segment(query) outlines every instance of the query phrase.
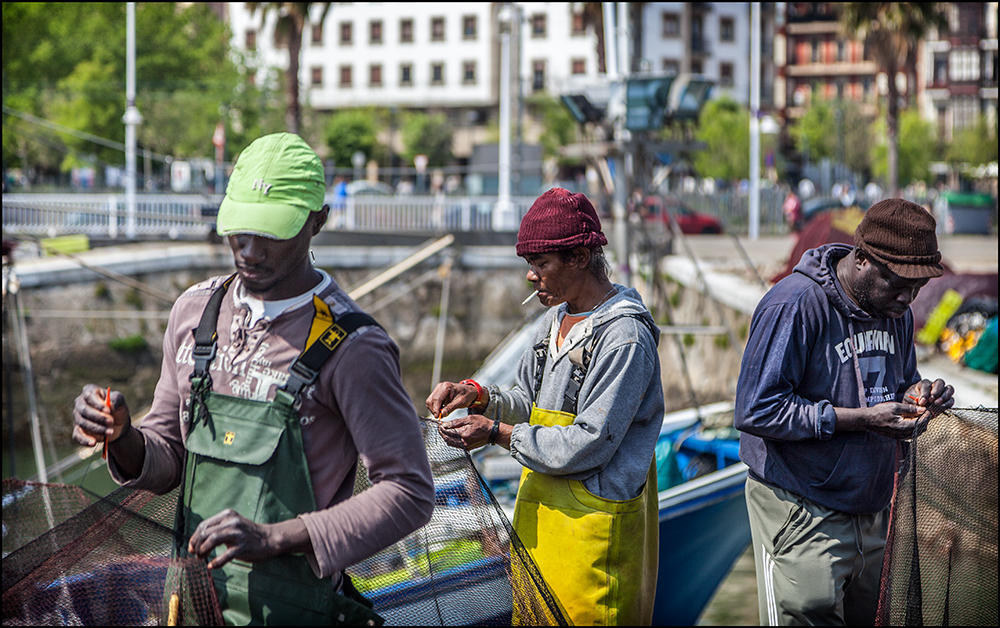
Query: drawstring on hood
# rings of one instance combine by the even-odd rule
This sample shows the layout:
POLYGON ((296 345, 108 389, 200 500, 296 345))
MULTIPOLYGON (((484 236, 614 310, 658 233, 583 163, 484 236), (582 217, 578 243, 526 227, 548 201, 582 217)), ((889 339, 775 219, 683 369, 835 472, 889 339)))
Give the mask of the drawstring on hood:
POLYGON ((857 381, 858 399, 861 407, 868 407, 864 382, 858 358, 858 352, 854 345, 854 340, 857 336, 854 325, 854 319, 871 322, 877 320, 853 301, 847 294, 836 275, 836 264, 852 251, 852 247, 841 244, 831 244, 826 246, 809 250, 805 252, 793 272, 802 273, 820 285, 834 307, 845 316, 852 341, 850 351, 857 381))

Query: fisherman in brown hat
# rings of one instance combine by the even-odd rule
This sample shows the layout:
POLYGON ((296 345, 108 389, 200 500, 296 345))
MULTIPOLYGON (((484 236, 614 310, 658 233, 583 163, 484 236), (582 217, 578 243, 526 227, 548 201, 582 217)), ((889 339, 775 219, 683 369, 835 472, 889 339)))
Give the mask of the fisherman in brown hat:
POLYGON ((941 380, 929 381, 918 374, 914 343, 914 324, 910 304, 927 281, 942 274, 933 218, 923 207, 896 197, 871 205, 855 232, 855 246, 828 244, 805 252, 792 274, 778 282, 761 300, 753 315, 736 391, 735 427, 741 431, 740 457, 749 467, 746 494, 756 567, 761 625, 871 625, 875 617, 893 481, 905 440, 915 436, 932 413, 952 406, 954 389, 941 380))
MULTIPOLYGON (((572 625, 649 625, 656 582, 658 538, 657 478, 653 457, 664 410, 657 346, 659 330, 636 290, 610 282, 601 246, 608 244, 593 206, 585 196, 554 187, 537 199, 520 224, 515 252, 528 262, 527 279, 535 286, 538 300, 549 308, 533 340, 534 348, 525 352, 517 366, 517 384, 509 391, 468 380, 439 383, 425 402, 432 414, 446 416, 458 408, 469 408, 469 415, 442 422, 439 432, 447 443, 466 450, 492 443, 506 448, 523 467, 512 524, 572 625)), ((514 609, 514 623, 530 621, 514 609)))

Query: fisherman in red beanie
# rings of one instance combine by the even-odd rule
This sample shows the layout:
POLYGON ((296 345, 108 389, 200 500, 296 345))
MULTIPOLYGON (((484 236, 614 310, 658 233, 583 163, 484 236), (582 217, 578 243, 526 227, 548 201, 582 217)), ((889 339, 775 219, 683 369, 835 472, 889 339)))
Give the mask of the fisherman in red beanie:
MULTIPOLYGON (((524 353, 517 367, 516 385, 507 391, 468 380, 438 383, 425 404, 436 417, 446 416, 458 408, 469 408, 469 415, 442 422, 438 431, 449 445, 468 450, 488 444, 503 446, 524 467, 512 524, 572 625, 650 625, 657 573, 658 533, 657 480, 654 453, 664 410, 657 345, 660 331, 635 289, 611 283, 602 247, 607 244, 597 213, 586 196, 555 187, 538 197, 520 224, 515 252, 528 263, 527 280, 535 286, 539 303, 549 308, 535 336, 533 349, 524 353)), ((515 623, 526 620, 515 607, 515 623)))

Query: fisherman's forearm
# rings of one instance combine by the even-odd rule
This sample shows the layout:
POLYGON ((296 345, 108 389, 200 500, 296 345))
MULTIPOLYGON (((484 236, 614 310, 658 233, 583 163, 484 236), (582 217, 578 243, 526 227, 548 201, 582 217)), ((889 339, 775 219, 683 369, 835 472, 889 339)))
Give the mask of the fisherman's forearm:
POLYGON ((109 442, 108 447, 109 456, 124 475, 130 479, 135 479, 141 474, 145 457, 145 441, 139 430, 129 426, 116 440, 109 442))

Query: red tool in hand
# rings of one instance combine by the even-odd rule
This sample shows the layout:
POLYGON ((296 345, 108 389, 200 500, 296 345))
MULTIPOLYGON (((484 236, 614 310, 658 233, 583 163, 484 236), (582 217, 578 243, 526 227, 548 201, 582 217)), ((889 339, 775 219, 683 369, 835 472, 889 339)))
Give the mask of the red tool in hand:
MULTIPOLYGON (((110 415, 112 410, 110 399, 110 387, 108 387, 106 393, 105 404, 105 408, 110 415)), ((108 438, 109 436, 105 435, 102 451, 102 459, 107 460, 108 438)))

